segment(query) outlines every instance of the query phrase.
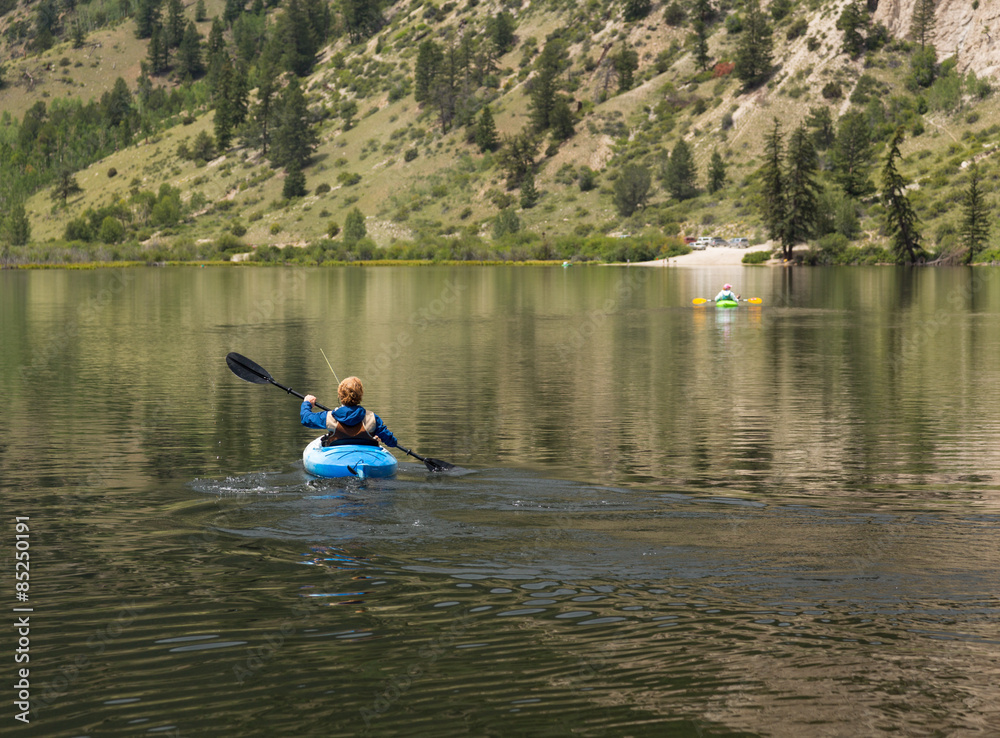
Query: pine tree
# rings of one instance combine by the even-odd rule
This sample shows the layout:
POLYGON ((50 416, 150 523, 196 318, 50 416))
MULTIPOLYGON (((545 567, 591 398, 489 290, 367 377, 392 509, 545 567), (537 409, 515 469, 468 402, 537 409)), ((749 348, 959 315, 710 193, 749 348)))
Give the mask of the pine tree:
POLYGON ((904 129, 901 125, 896 130, 889 146, 882 171, 882 186, 881 199, 886 211, 886 223, 890 238, 891 247, 898 263, 912 264, 924 255, 920 243, 921 238, 918 227, 918 220, 906 194, 907 183, 896 168, 896 161, 901 157, 899 148, 904 138, 904 129))
POLYGON ((665 187, 675 199, 682 200, 689 199, 697 195, 696 177, 696 169, 691 149, 684 140, 680 139, 674 147, 664 168, 663 176, 665 187))
POLYGON ((848 196, 855 198, 860 198, 871 193, 874 189, 870 179, 870 174, 872 159, 872 145, 870 135, 870 127, 863 112, 852 110, 846 113, 840 118, 833 154, 834 178, 848 196))
POLYGON ((536 204, 539 197, 539 194, 535 186, 535 181, 533 171, 529 170, 522 179, 520 190, 520 205, 522 209, 530 209, 536 204))
POLYGON ((232 139, 236 122, 236 116, 233 103, 233 94, 236 83, 233 65, 227 55, 223 55, 218 74, 214 97, 215 112, 213 121, 215 138, 219 151, 223 152, 228 149, 232 139))
POLYGON ((567 140, 575 134, 573 113, 570 108, 569 101, 565 96, 559 95, 557 97, 550 116, 551 132, 553 140, 559 142, 567 140))
POLYGON ((136 37, 140 39, 150 38, 154 27, 159 23, 160 17, 160 0, 137 0, 134 17, 136 25, 136 37))
POLYGON ((811 109, 809 115, 806 119, 806 124, 812 131, 812 140, 817 151, 824 151, 830 147, 835 141, 836 137, 836 133, 833 126, 832 116, 829 108, 825 106, 819 106, 811 109))
POLYGON ((526 173, 533 168, 538 149, 538 144, 531 131, 526 129, 519 134, 503 138, 502 144, 497 154, 497 163, 506 173, 506 183, 509 190, 519 186, 526 173))
MULTIPOLYGON (((761 197, 762 217, 770 239, 783 242, 783 230, 785 219, 785 187, 783 165, 783 139, 780 128, 780 122, 775 117, 772 132, 766 137, 765 144, 764 164, 759 172, 762 188, 761 197)), ((790 258, 790 252, 785 258, 790 258)))
POLYGON ((713 194, 724 187, 727 178, 726 165, 722 157, 717 150, 714 150, 710 161, 707 175, 708 187, 708 191, 713 194))
POLYGON ((207 18, 207 12, 205 2, 205 0, 197 0, 195 8, 194 20, 199 23, 205 21, 207 18))
POLYGON ((786 258, 790 258, 794 245, 805 241, 813 236, 818 214, 818 194, 819 188, 815 180, 818 169, 818 157, 805 125, 800 125, 792 135, 789 141, 786 169, 784 178, 785 192, 784 198, 785 210, 782 237, 786 258))
POLYGON ((439 45, 430 38, 420 44, 414 70, 414 95, 416 102, 423 103, 429 100, 436 83, 437 76, 443 64, 444 55, 439 45))
POLYGON ((869 20, 868 12, 861 0, 852 0, 843 10, 836 23, 836 28, 844 33, 842 50, 849 56, 853 58, 861 54, 865 49, 865 38, 861 31, 867 28, 869 20))
POLYGON ((342 0, 341 7, 343 22, 352 43, 358 43, 367 38, 380 29, 384 22, 381 10, 381 3, 377 0, 342 0))
POLYGON ((651 0, 624 0, 623 14, 623 18, 626 22, 630 22, 642 19, 650 12, 651 6, 651 0))
POLYGON ((552 39, 546 45, 536 63, 537 74, 530 81, 530 98, 529 107, 531 120, 535 131, 540 132, 547 130, 551 124, 550 116, 555 103, 558 86, 557 79, 563 68, 565 61, 565 45, 560 39, 552 39))
POLYGON ((162 27, 158 22, 153 28, 148 46, 148 57, 150 72, 154 75, 160 75, 167 71, 169 67, 169 52, 163 37, 162 27))
POLYGON ((623 168, 613 185, 613 197, 614 203, 620 215, 624 217, 629 217, 640 207, 644 205, 648 197, 651 187, 651 176, 647 168, 637 164, 627 164, 623 168))
POLYGON ((186 25, 184 15, 184 7, 181 0, 167 0, 167 18, 164 27, 165 38, 168 48, 174 49, 178 47, 183 37, 186 25))
POLYGON ((634 73, 638 68, 639 59, 638 54, 635 50, 629 48, 626 43, 622 43, 618 52, 612 58, 612 62, 618 77, 618 92, 621 93, 631 89, 634 82, 634 73))
POLYGON ((309 118, 308 107, 300 85, 296 78, 292 78, 281 94, 271 156, 272 161, 275 165, 287 168, 294 162, 304 169, 318 142, 314 128, 309 118))
POLYGON ((734 72, 747 89, 761 84, 771 75, 772 57, 772 30, 760 6, 760 0, 745 0, 745 14, 743 22, 743 29, 738 42, 734 72))
POLYGON ((978 164, 974 163, 969 167, 970 181, 963 198, 963 218, 961 228, 962 241, 967 250, 965 258, 965 264, 972 264, 977 254, 982 251, 989 237, 991 228, 991 217, 984 199, 984 195, 980 189, 981 177, 978 164))
POLYGON ((286 169, 286 176, 283 184, 282 195, 286 200, 307 195, 306 179, 299 162, 292 161, 286 169))
POLYGON ((499 139, 495 124, 489 105, 485 105, 480 114, 475 131, 475 141, 477 146, 481 152, 490 151, 495 151, 499 143, 499 139))
POLYGON ((932 34, 936 23, 935 14, 935 0, 916 0, 911 21, 910 31, 910 35, 924 47, 932 34))
POLYGON ((58 171, 56 182, 51 196, 53 200, 61 200, 65 207, 69 196, 82 192, 82 188, 79 185, 72 171, 68 167, 63 167, 58 171))
POLYGON ((265 58, 258 67, 256 101, 248 110, 247 118, 240 132, 241 139, 245 145, 260 150, 262 155, 267 156, 272 140, 275 115, 275 98, 277 82, 274 66, 265 58))
POLYGON ((202 59, 202 37, 195 26, 193 21, 189 21, 186 27, 176 56, 177 70, 178 76, 182 79, 189 78, 194 79, 202 75, 205 71, 202 59))
POLYGON ((707 26, 700 18, 696 18, 692 24, 694 35, 694 53, 695 61, 699 68, 703 71, 707 70, 710 61, 707 26))

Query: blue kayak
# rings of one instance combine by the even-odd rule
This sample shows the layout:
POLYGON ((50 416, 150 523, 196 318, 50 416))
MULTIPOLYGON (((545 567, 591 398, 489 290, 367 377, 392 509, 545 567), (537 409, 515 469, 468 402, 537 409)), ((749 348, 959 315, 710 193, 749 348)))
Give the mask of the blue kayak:
POLYGON ((312 441, 303 451, 303 460, 306 471, 316 476, 327 478, 346 477, 350 476, 382 478, 391 477, 397 472, 397 461, 390 452, 380 446, 366 445, 340 445, 321 447, 321 437, 312 441))

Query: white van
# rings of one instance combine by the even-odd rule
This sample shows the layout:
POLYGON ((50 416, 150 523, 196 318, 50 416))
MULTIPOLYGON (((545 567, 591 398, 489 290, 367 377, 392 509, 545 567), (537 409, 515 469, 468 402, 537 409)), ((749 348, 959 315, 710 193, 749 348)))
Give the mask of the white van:
POLYGON ((699 238, 690 246, 694 250, 705 250, 709 246, 713 245, 713 237, 704 236, 699 238))

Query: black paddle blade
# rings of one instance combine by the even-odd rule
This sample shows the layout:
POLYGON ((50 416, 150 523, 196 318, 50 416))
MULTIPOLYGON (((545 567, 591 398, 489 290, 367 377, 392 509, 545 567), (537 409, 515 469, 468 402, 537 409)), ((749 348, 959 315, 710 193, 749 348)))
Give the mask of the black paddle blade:
POLYGON ((433 458, 426 457, 423 460, 429 471, 434 472, 447 471, 455 468, 455 465, 448 462, 433 458))
POLYGON ((260 384, 272 383, 273 380, 268 372, 254 362, 243 356, 234 352, 227 354, 226 361, 228 366, 232 372, 242 379, 249 382, 260 384))

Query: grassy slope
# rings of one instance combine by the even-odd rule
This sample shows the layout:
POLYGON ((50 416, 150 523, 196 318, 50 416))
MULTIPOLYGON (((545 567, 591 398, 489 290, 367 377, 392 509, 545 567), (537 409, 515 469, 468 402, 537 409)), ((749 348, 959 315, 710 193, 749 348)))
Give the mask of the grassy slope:
MULTIPOLYGON (((326 181, 333 190, 281 205, 282 173, 267 178, 268 164, 237 146, 201 169, 175 156, 178 142, 212 126, 210 111, 189 126, 178 126, 90 167, 77 175, 84 192, 63 209, 55 207, 45 191, 29 201, 35 241, 61 237, 66 221, 87 208, 125 195, 133 177, 139 177, 144 189, 156 190, 164 180, 189 195, 201 191, 210 202, 231 201, 230 209, 210 208, 175 234, 194 239, 215 238, 237 218, 250 228, 244 239, 248 244, 302 244, 323 236, 330 220, 343 224, 347 212, 356 205, 367 215, 369 232, 381 245, 411 235, 468 228, 489 235, 489 220, 496 211, 486 193, 505 189, 501 173, 464 141, 464 130, 442 135, 431 112, 421 111, 410 95, 390 104, 384 92, 360 101, 356 127, 342 132, 340 119, 329 118, 320 130, 321 146, 306 174, 310 192, 326 181), (344 170, 362 175, 359 185, 340 187, 336 176, 344 170), (418 158, 406 163, 402 154, 415 146, 418 158), (120 172, 113 180, 106 176, 111 166, 120 172)), ((775 27, 777 73, 771 84, 750 94, 741 94, 733 77, 692 84, 696 72, 689 54, 681 53, 666 73, 653 75, 652 62, 673 40, 682 44, 687 31, 665 25, 659 4, 646 20, 626 26, 616 17, 603 21, 586 52, 578 42, 569 48, 574 70, 581 76, 575 99, 596 102, 598 75, 582 71, 584 56, 598 57, 605 46, 625 36, 640 55, 639 85, 594 106, 577 125, 577 135, 541 164, 536 182, 544 196, 535 208, 519 213, 524 227, 548 234, 569 233, 581 223, 602 231, 656 229, 656 205, 672 205, 662 189, 651 198, 650 218, 621 223, 611 203, 607 173, 614 170, 617 157, 645 130, 656 139, 648 162, 662 158, 682 134, 692 144, 701 179, 714 148, 728 161, 730 186, 714 197, 704 195, 670 214, 687 234, 754 235, 758 218, 745 193, 745 178, 758 167, 763 133, 777 115, 786 131, 797 125, 814 105, 830 105, 836 114, 847 108, 844 101, 826 102, 818 93, 825 83, 838 78, 848 90, 864 70, 899 87, 905 68, 889 64, 869 70, 837 53, 841 35, 832 27, 844 0, 835 0, 809 15, 809 33, 789 42, 784 39, 791 17, 775 27), (697 117, 687 107, 671 131, 659 136, 652 112, 666 83, 706 99, 707 109, 697 117), (573 184, 560 184, 555 177, 564 164, 605 170, 597 189, 584 194, 573 184), (809 53, 805 44, 809 35, 822 41, 819 50, 809 53), (733 128, 722 130, 724 114, 732 114, 733 128)), ((22 87, 0 93, 2 108, 21 112, 40 94, 101 94, 120 73, 132 84, 146 45, 135 39, 131 21, 87 37, 102 46, 74 51, 64 45, 17 63, 36 69, 54 63, 30 96, 22 87), (71 60, 68 67, 57 66, 63 55, 71 60), (65 70, 73 83, 61 82, 65 70)), ((952 179, 951 185, 923 189, 919 196, 927 234, 958 218, 955 207, 942 207, 939 201, 953 199, 962 160, 982 149, 962 141, 963 134, 987 127, 998 111, 995 97, 975 106, 979 121, 965 122, 972 109, 928 115, 925 134, 907 141, 903 153, 925 152, 904 162, 904 175, 928 178, 940 171, 952 179)), ((514 133, 526 125, 528 104, 523 77, 518 75, 523 43, 533 36, 541 47, 548 32, 581 23, 578 11, 528 10, 519 16, 518 46, 501 60, 501 96, 492 106, 500 133, 514 133)), ((400 50, 388 42, 402 29, 422 22, 420 11, 408 7, 397 12, 381 35, 387 40, 380 56, 413 74, 414 44, 400 50)), ((338 50, 354 53, 341 42, 329 50, 308 84, 313 104, 322 104, 336 81, 329 54, 338 50)), ((734 40, 719 26, 711 38, 711 54, 718 60, 732 59, 734 40)), ((471 17, 464 7, 452 12, 435 30, 471 17)), ((984 161, 988 180, 995 180, 998 172, 991 158, 984 161)), ((496 9, 481 4, 473 12, 479 16, 496 9)), ((209 15, 221 8, 221 0, 209 4, 209 15)), ((370 40, 367 53, 373 53, 377 39, 370 40)))

